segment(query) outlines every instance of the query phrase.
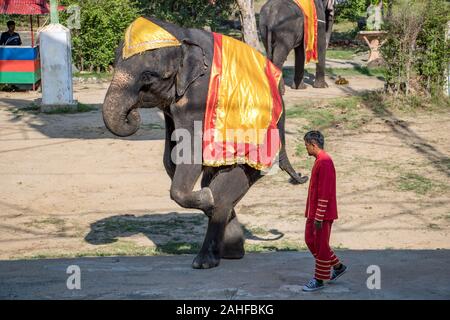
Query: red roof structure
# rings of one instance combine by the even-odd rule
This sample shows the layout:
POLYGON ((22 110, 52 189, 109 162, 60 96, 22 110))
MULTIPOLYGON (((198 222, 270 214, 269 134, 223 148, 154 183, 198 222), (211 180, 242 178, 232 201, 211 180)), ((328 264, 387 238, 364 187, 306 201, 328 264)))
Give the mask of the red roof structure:
MULTIPOLYGON (((0 0, 0 14, 10 14, 31 15, 46 14, 50 13, 50 9, 49 5, 46 0, 0 0)), ((65 8, 59 5, 58 10, 62 10, 65 8)))

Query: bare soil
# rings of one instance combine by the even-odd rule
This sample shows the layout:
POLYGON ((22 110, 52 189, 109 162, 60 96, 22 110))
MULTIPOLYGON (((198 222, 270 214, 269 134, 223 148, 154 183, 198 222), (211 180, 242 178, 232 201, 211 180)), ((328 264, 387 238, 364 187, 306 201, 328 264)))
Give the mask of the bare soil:
MULTIPOLYGON (((127 139, 118 139, 106 130, 99 110, 73 114, 43 114, 33 110, 33 101, 41 94, 30 92, 0 93, 0 259, 14 259, 18 258, 125 254, 134 255, 191 252, 201 243, 206 225, 206 218, 198 211, 181 208, 169 198, 170 181, 162 165, 164 130, 161 114, 153 110, 142 110, 143 126, 137 134, 127 139)), ((327 131, 326 148, 333 157, 337 171, 339 220, 335 222, 332 243, 338 248, 361 249, 423 249, 450 248, 450 114, 440 112, 392 113, 381 116, 371 110, 360 110, 368 115, 365 125, 352 129, 338 126, 327 131)), ((246 229, 248 251, 304 249, 304 213, 307 185, 293 186, 287 183, 288 175, 282 172, 261 179, 237 206, 238 217, 246 229)), ((357 94, 364 90, 382 88, 382 81, 366 77, 348 77, 350 86, 338 87, 329 79, 330 89, 287 90, 285 101, 288 107, 311 99, 329 99, 357 94)), ((308 175, 313 161, 301 150, 304 119, 287 118, 287 143, 291 161, 299 171, 308 175)), ((99 107, 103 101, 109 83, 76 86, 75 95, 80 102, 99 107)))

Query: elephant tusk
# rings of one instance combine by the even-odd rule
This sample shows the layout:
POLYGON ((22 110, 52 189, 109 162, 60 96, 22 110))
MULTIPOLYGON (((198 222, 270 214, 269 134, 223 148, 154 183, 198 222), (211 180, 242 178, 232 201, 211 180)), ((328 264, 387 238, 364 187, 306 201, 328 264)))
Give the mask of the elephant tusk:
POLYGON ((327 24, 326 23, 326 22, 322 20, 317 19, 319 20, 316 21, 323 23, 327 24))

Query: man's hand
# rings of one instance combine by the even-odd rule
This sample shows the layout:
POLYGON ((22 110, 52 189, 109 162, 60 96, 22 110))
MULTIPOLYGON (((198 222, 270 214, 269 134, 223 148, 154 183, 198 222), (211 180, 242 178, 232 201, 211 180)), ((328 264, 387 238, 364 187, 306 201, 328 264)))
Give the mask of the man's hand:
POLYGON ((316 230, 320 230, 322 227, 322 221, 315 220, 314 223, 316 230))

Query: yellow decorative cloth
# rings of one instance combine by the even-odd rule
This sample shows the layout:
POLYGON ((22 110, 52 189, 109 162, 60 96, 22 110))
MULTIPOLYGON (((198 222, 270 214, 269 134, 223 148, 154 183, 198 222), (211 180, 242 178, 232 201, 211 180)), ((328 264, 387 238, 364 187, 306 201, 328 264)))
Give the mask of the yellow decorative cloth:
POLYGON ((316 9, 315 5, 314 0, 293 0, 300 8, 304 15, 304 39, 305 59, 305 63, 312 61, 317 63, 318 61, 317 39, 318 31, 318 22, 316 9))
POLYGON ((241 41, 219 34, 213 33, 214 41, 214 52, 205 117, 203 137, 203 165, 210 166, 230 165, 237 163, 245 163, 259 170, 271 166, 280 148, 280 141, 277 124, 282 112, 282 101, 278 89, 278 85, 282 75, 280 70, 259 52, 241 41))
POLYGON ((123 50, 123 59, 126 59, 132 56, 149 50, 172 46, 180 46, 181 44, 174 36, 161 27, 147 19, 139 17, 128 27, 125 33, 125 40, 123 50))

